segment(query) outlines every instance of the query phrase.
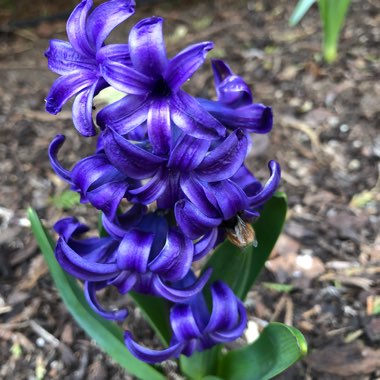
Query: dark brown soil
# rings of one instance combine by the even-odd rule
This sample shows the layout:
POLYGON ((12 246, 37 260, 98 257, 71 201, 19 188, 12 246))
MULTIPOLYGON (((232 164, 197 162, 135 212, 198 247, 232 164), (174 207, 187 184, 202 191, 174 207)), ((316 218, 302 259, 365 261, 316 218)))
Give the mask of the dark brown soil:
MULTIPOLYGON (((269 159, 278 159, 283 169, 282 188, 289 196, 289 213, 285 230, 259 283, 252 289, 247 304, 254 323, 275 320, 292 324, 304 333, 309 343, 310 355, 278 378, 280 379, 359 380, 380 379, 380 281, 380 195, 379 167, 380 147, 379 125, 380 69, 379 46, 380 4, 375 0, 354 0, 342 35, 339 60, 329 66, 322 61, 320 52, 321 30, 317 9, 312 9, 298 27, 289 28, 288 20, 295 2, 267 0, 243 1, 150 1, 144 0, 131 22, 152 14, 167 18, 165 29, 169 51, 173 53, 190 43, 203 40, 213 40, 216 47, 212 55, 224 59, 251 84, 257 101, 274 107, 275 127, 269 138, 254 138, 255 148, 249 163, 260 178, 267 176, 265 168, 269 159), (264 282, 291 284, 293 288, 290 293, 271 290, 264 282)), ((55 76, 47 70, 43 53, 51 37, 65 39, 65 20, 76 1, 2 1, 0 9, 0 170, 2 182, 0 192, 0 379, 132 379, 98 349, 73 321, 59 298, 31 234, 26 217, 26 208, 31 204, 50 227, 62 215, 73 213, 93 218, 94 214, 83 204, 70 211, 57 210, 55 199, 67 188, 52 172, 47 159, 47 146, 56 133, 64 133, 69 141, 64 160, 68 166, 91 151, 91 141, 80 139, 71 126, 69 107, 55 117, 44 113, 44 99, 55 76)), ((212 73, 208 62, 189 84, 192 94, 213 96, 212 73)), ((154 337, 135 311, 132 327, 142 332, 141 337, 148 346, 154 337)), ((127 39, 128 29, 118 28, 113 38, 127 39)), ((180 378, 169 373, 169 379, 180 378)))

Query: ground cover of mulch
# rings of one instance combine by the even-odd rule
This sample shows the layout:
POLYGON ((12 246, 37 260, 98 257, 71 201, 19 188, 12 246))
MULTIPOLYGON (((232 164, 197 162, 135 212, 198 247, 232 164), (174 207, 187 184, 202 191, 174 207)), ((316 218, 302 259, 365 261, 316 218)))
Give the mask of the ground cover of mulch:
MULTIPOLYGON (((154 1, 144 0, 129 25, 143 17, 155 14, 166 18, 165 30, 169 52, 174 54, 189 43, 213 39, 216 47, 211 55, 225 60, 252 85, 256 101, 272 106, 275 114, 275 127, 269 138, 255 137, 249 164, 259 178, 267 178, 266 164, 269 159, 278 159, 283 169, 282 189, 289 197, 289 212, 285 229, 258 284, 250 292, 247 302, 252 328, 272 320, 289 323, 301 330, 309 343, 310 354, 278 379, 363 380, 380 379, 380 233, 379 159, 380 151, 379 119, 380 75, 380 4, 375 0, 354 0, 342 36, 340 60, 330 66, 322 62, 320 52, 321 29, 317 9, 312 9, 299 27, 290 28, 287 22, 295 1, 154 1), (289 285, 273 289, 272 283, 289 285)), ((71 318, 59 298, 31 234, 26 214, 27 205, 34 207, 49 228, 60 217, 74 213, 92 221, 97 217, 85 205, 75 206, 75 210, 63 210, 60 195, 68 188, 53 173, 48 163, 46 150, 51 139, 58 133, 65 133, 69 142, 62 155, 64 163, 68 166, 91 152, 93 141, 79 139, 71 125, 70 106, 54 117, 44 112, 44 99, 55 76, 47 70, 43 54, 50 38, 65 38, 65 18, 76 1, 0 1, 0 250, 0 379, 131 379, 92 343, 71 318)), ((188 85, 189 92, 201 96, 215 96, 209 61, 188 85)), ((128 325, 145 345, 156 345, 157 341, 137 310, 132 310, 128 325)), ((180 379, 172 362, 165 365, 169 379, 180 379)), ((127 38, 128 30, 119 27, 115 33, 120 41, 127 38)))

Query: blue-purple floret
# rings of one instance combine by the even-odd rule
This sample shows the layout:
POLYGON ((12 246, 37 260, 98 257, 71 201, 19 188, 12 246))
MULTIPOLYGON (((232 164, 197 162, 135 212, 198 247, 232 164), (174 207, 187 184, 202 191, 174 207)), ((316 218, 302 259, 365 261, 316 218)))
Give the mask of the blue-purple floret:
POLYGON ((67 23, 68 42, 53 39, 46 53, 49 69, 61 75, 54 83, 46 101, 46 109, 54 115, 74 95, 73 114, 74 127, 84 136, 97 136, 97 146, 93 154, 80 160, 68 171, 57 158, 65 137, 58 134, 49 146, 49 157, 55 173, 81 195, 81 203, 88 203, 102 212, 103 233, 101 237, 85 237, 89 228, 73 217, 62 219, 54 227, 59 236, 55 252, 58 261, 64 270, 84 282, 84 291, 88 304, 105 319, 124 320, 128 315, 127 309, 109 310, 101 305, 97 298, 98 291, 113 285, 121 295, 132 291, 162 297, 171 303, 170 321, 173 332, 170 346, 162 351, 155 351, 141 346, 134 341, 130 332, 125 333, 125 344, 135 356, 147 362, 153 363, 207 349, 217 344, 237 339, 245 330, 247 318, 243 304, 221 280, 211 284, 212 310, 208 310, 202 292, 210 277, 212 269, 205 270, 197 279, 192 264, 210 253, 226 237, 227 229, 238 217, 248 223, 259 217, 262 206, 272 197, 280 183, 280 165, 274 161, 268 162, 269 177, 264 185, 246 168, 245 162, 251 133, 267 133, 272 129, 273 119, 271 108, 255 102, 248 84, 221 60, 212 60, 217 100, 194 98, 181 88, 203 63, 214 44, 208 41, 190 45, 172 58, 167 57, 163 34, 163 18, 153 17, 141 20, 131 29, 127 44, 104 45, 104 41, 113 29, 134 13, 134 1, 110 0, 91 10, 93 1, 83 0, 74 10, 67 23), (100 91, 109 86, 125 94, 123 98, 99 110, 94 121, 92 100, 100 91))

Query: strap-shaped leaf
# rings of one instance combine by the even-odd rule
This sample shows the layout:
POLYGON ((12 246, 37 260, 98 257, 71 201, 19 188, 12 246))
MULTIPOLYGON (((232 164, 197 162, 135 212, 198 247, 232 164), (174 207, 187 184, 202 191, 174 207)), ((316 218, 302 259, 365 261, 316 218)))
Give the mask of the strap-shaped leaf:
POLYGON ((123 332, 117 325, 102 318, 95 313, 88 305, 83 294, 75 279, 63 271, 56 260, 54 254, 54 242, 43 226, 38 216, 34 210, 29 207, 28 212, 29 219, 31 223, 33 233, 42 252, 51 274, 61 297, 72 316, 88 335, 97 342, 98 345, 129 373, 136 376, 142 380, 165 380, 165 376, 151 366, 136 359, 126 348, 123 342, 123 332))
POLYGON ((257 222, 253 224, 258 244, 257 247, 252 246, 242 249, 226 241, 218 246, 215 251, 206 264, 205 268, 213 267, 213 271, 210 282, 211 283, 216 280, 222 280, 228 284, 239 298, 244 299, 259 274, 270 254, 282 230, 286 216, 287 206, 287 200, 285 194, 278 192, 266 203, 257 222))
POLYGON ((279 323, 270 323, 263 331, 257 341, 244 348, 230 352, 220 358, 218 376, 224 379, 233 380, 269 380, 289 367, 301 358, 307 354, 307 344, 302 334, 295 328, 279 323))
POLYGON ((298 24, 298 23, 304 16, 311 7, 316 1, 317 0, 299 0, 296 6, 293 11, 291 16, 289 20, 289 25, 294 26, 298 24))

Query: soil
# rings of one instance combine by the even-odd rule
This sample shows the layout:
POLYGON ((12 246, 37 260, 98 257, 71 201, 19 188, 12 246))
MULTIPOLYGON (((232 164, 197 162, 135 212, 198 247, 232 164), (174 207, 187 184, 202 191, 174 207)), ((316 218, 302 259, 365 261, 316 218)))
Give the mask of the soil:
MULTIPOLYGON (((298 27, 289 28, 288 21, 295 3, 282 0, 231 1, 144 1, 138 2, 137 12, 127 27, 117 28, 113 37, 119 41, 126 40, 132 22, 153 14, 166 17, 165 31, 169 53, 175 53, 191 42, 214 40, 215 48, 210 56, 222 58, 252 86, 256 101, 273 107, 276 125, 268 138, 254 136, 254 148, 248 162, 259 178, 267 177, 266 164, 269 159, 279 160, 283 170, 282 190, 287 193, 289 201, 288 219, 283 233, 260 280, 250 293, 246 304, 253 324, 274 320, 294 325, 303 332, 309 344, 310 354, 277 379, 363 380, 380 379, 380 233, 379 159, 380 149, 379 121, 380 73, 379 43, 380 5, 376 0, 353 1, 341 38, 339 59, 331 65, 324 64, 320 53, 321 29, 317 8, 312 8, 298 27), (271 283, 291 285, 291 289, 283 287, 273 289, 271 283)), ((69 105, 55 117, 44 112, 44 99, 56 75, 49 73, 43 53, 51 38, 65 39, 65 20, 76 1, 1 1, 0 12, 0 169, 1 177, 0 200, 0 379, 133 379, 97 348, 75 323, 62 304, 31 233, 26 214, 29 205, 36 209, 49 228, 63 215, 76 214, 93 220, 94 214, 84 204, 65 211, 58 200, 67 187, 54 175, 47 159, 47 145, 56 134, 63 133, 70 142, 65 150, 64 161, 68 166, 91 151, 93 141, 80 139, 71 125, 69 105)), ((200 96, 214 96, 211 68, 209 62, 190 80, 189 91, 200 96)), ((144 344, 152 345, 154 338, 136 310, 131 310, 132 330, 139 331, 144 344)), ((170 362, 166 365, 168 379, 179 379, 174 363, 170 362)))

